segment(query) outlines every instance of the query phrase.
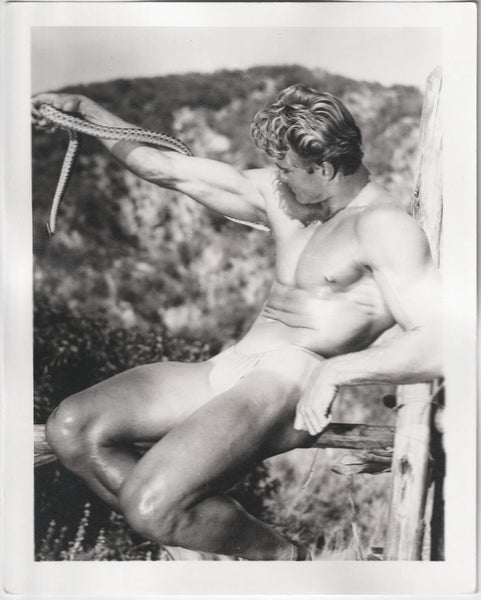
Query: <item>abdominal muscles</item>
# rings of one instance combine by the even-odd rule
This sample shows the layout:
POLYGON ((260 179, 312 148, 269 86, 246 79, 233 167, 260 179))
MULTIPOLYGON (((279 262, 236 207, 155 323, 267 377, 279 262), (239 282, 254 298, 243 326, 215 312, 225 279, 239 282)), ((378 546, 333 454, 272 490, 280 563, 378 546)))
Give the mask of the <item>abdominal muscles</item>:
POLYGON ((286 345, 296 345, 326 357, 360 350, 367 347, 384 331, 394 324, 392 316, 382 300, 379 291, 373 281, 362 281, 342 291, 334 289, 332 285, 324 285, 314 290, 310 290, 274 283, 261 313, 240 345, 247 351, 263 351, 286 345))

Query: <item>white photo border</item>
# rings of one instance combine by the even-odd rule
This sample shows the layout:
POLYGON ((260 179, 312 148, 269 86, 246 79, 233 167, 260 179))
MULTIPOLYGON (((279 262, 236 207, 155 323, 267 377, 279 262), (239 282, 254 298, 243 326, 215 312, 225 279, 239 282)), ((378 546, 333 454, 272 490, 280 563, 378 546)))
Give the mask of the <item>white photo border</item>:
POLYGON ((24 2, 5 5, 5 41, 6 45, 4 111, 4 164, 5 182, 2 273, 4 294, 3 313, 3 365, 4 385, 3 562, 5 592, 38 597, 49 595, 92 597, 141 597, 147 595, 311 595, 383 595, 407 594, 436 596, 473 593, 476 586, 477 505, 476 314, 476 4, 460 2, 374 3, 178 3, 24 2), (33 543, 33 373, 31 189, 30 138, 30 37, 32 26, 73 26, 148 27, 155 23, 171 27, 191 26, 202 27, 304 27, 425 27, 439 27, 442 31, 443 57, 444 230, 443 235, 446 379, 447 414, 446 547, 445 562, 330 562, 297 563, 271 562, 154 562, 150 563, 62 562, 35 562, 33 543))

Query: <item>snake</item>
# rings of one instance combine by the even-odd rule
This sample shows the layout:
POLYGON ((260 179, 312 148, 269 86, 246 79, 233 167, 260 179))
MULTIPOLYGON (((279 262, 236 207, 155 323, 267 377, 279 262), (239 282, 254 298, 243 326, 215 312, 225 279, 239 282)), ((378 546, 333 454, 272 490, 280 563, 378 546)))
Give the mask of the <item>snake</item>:
MULTIPOLYGON (((63 161, 54 196, 52 201, 48 223, 46 225, 49 235, 53 236, 55 232, 58 212, 61 203, 65 195, 78 153, 79 147, 79 134, 89 135, 94 137, 112 140, 135 141, 141 143, 147 143, 165 149, 175 151, 187 156, 193 156, 192 151, 184 142, 170 135, 139 127, 121 127, 107 126, 93 123, 73 114, 60 110, 49 104, 41 104, 38 109, 42 119, 36 124, 41 128, 46 128, 54 130, 61 129, 67 131, 69 137, 68 146, 63 161)), ((234 222, 264 231, 270 231, 269 227, 261 223, 236 218, 224 215, 228 219, 234 222)))
POLYGON ((166 134, 139 127, 117 127, 100 125, 58 109, 48 104, 41 104, 38 110, 43 120, 40 126, 66 130, 69 136, 68 146, 63 161, 54 196, 52 201, 47 229, 49 235, 53 235, 55 231, 58 211, 65 194, 76 160, 79 148, 79 134, 84 134, 100 138, 112 140, 134 141, 142 143, 148 143, 168 150, 172 150, 188 156, 193 156, 190 148, 182 141, 166 134))

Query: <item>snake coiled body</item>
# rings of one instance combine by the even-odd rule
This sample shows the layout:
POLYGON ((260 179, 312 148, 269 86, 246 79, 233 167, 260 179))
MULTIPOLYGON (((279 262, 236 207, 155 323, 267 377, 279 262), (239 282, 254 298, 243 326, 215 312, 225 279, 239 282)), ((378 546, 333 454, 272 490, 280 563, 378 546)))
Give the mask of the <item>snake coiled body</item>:
POLYGON ((78 133, 105 139, 114 140, 135 141, 141 143, 148 143, 168 150, 172 150, 192 157, 192 153, 186 144, 174 137, 147 129, 132 127, 128 128, 107 126, 92 123, 81 118, 61 111, 48 104, 44 104, 39 107, 39 112, 47 125, 66 130, 69 135, 69 144, 63 162, 59 178, 51 207, 49 221, 46 228, 51 236, 55 231, 58 210, 65 193, 78 152, 79 144, 78 133))

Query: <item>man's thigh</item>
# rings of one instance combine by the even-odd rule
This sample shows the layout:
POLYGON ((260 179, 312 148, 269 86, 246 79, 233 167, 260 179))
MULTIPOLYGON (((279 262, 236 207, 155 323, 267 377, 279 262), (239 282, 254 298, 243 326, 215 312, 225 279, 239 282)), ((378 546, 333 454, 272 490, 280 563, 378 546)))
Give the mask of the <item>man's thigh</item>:
POLYGON ((293 428, 295 410, 307 378, 317 362, 308 355, 302 356, 271 353, 259 362, 256 368, 233 387, 207 402, 184 421, 173 429, 140 460, 129 478, 131 485, 135 480, 143 484, 148 483, 151 493, 168 494, 172 502, 181 501, 187 498, 191 500, 228 489, 248 470, 267 457, 298 447, 311 445, 315 438, 293 428))
POLYGON ((189 364, 164 362, 140 366, 118 374, 68 399, 67 402, 73 402, 85 414, 87 419, 108 431, 111 441, 156 441, 184 420, 213 396, 208 379, 211 365, 207 362, 189 364))

